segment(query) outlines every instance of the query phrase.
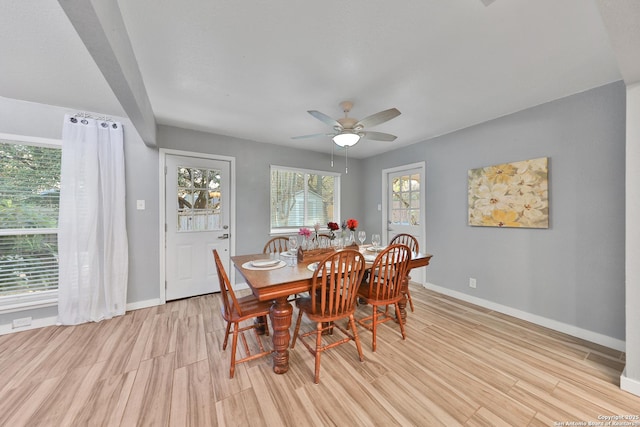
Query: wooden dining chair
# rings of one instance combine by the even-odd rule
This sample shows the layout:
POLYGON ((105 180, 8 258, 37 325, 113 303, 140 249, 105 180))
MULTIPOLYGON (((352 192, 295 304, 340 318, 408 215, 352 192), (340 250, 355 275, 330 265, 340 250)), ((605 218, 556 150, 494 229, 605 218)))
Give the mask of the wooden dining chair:
POLYGON ((223 303, 221 310, 223 319, 227 322, 224 340, 222 349, 226 350, 232 324, 233 326, 233 333, 231 353, 230 372, 230 378, 234 377, 235 368, 236 364, 253 360, 271 354, 272 350, 265 350, 258 333, 258 329, 265 328, 265 335, 269 336, 269 328, 267 322, 261 323, 252 323, 241 327, 239 323, 249 320, 259 318, 266 318, 269 314, 271 303, 270 301, 259 301, 254 295, 248 295, 243 297, 237 298, 233 290, 223 265, 216 250, 214 248, 213 253, 220 285, 221 295, 223 303), (249 330, 253 329, 260 352, 251 354, 244 332, 249 330), (246 356, 236 360, 237 345, 239 335, 241 338, 246 356))
POLYGON ((372 305, 372 315, 359 319, 357 323, 372 331, 372 351, 376 351, 377 326, 381 323, 397 320, 400 328, 403 340, 406 339, 405 330, 398 303, 403 296, 402 291, 403 281, 406 276, 411 254, 408 246, 395 244, 389 246, 378 254, 372 265, 367 279, 361 284, 358 294, 360 302, 372 305), (395 307, 395 316, 389 313, 390 304, 395 307), (384 311, 378 310, 380 306, 384 306, 384 311))
POLYGON ((358 289, 363 277, 365 263, 363 255, 354 250, 346 250, 332 253, 319 262, 318 267, 313 277, 310 297, 298 299, 297 305, 299 312, 290 349, 294 349, 298 337, 311 354, 315 356, 315 373, 314 382, 319 384, 320 365, 321 355, 323 351, 351 341, 355 342, 360 361, 364 361, 360 340, 358 336, 354 315, 358 289), (316 329, 299 334, 303 313, 316 325, 316 329), (328 343, 322 339, 324 331, 332 332, 337 329, 346 336, 340 339, 332 339, 328 343), (345 318, 349 319, 349 331, 335 321, 345 318))
POLYGON ((263 249, 263 254, 274 253, 280 253, 284 252, 288 250, 288 246, 289 236, 278 236, 270 239, 265 245, 263 249))
MULTIPOLYGON (((412 252, 419 253, 419 244, 417 238, 410 234, 402 233, 403 234, 398 234, 391 239, 390 244, 403 244, 409 247, 412 252)), ((414 312, 414 307, 409 287, 409 282, 411 278, 409 275, 407 275, 403 289, 405 290, 404 293, 409 303, 411 311, 414 312)))
MULTIPOLYGON (((289 248, 288 249, 289 236, 278 236, 270 239, 265 245, 263 249, 263 254, 279 253, 286 252, 289 248)), ((299 296, 299 294, 295 294, 290 296, 289 301, 295 301, 299 296)))

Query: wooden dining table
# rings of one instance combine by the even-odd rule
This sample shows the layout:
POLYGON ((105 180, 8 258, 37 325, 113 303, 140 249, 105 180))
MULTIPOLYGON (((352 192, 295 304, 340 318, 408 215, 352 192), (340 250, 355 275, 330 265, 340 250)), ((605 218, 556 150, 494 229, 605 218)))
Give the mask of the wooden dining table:
MULTIPOLYGON (((289 296, 310 291, 314 272, 307 266, 312 263, 318 261, 317 257, 297 262, 293 266, 289 263, 285 266, 273 269, 254 269, 242 267, 252 261, 264 259, 269 255, 262 254, 239 255, 230 257, 236 269, 245 280, 252 291, 253 295, 261 301, 273 301, 270 312, 270 318, 273 331, 272 335, 273 347, 273 369, 276 374, 282 374, 287 372, 289 367, 289 354, 290 330, 293 308, 288 300, 289 296)), ((424 253, 413 253, 410 261, 408 274, 411 269, 428 266, 432 255, 424 253)), ((406 320, 406 297, 399 304, 402 317, 406 320)), ((367 260, 366 267, 371 267, 372 262, 367 260)), ((367 247, 362 247, 360 251, 365 252, 367 247)))

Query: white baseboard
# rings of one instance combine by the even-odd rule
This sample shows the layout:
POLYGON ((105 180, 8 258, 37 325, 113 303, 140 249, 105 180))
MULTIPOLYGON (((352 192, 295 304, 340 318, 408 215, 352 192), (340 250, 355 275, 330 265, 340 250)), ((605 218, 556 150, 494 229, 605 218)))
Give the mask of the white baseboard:
MULTIPOLYGON (((0 324, 0 335, 24 331, 39 328, 56 325, 57 320, 57 316, 50 316, 52 317, 36 318, 27 326, 14 328, 12 323, 4 324, 0 324)), ((126 309, 127 311, 140 309, 160 305, 162 304, 159 298, 127 304, 126 309)))
POLYGON ((640 381, 636 379, 631 379, 626 376, 626 367, 620 378, 620 388, 623 390, 638 396, 640 396, 640 381))
POLYGON ((155 298, 157 299, 153 299, 129 303, 126 306, 126 311, 136 310, 155 306, 161 305, 163 304, 159 298, 155 298))
POLYGON ((489 309, 502 313, 545 327, 613 349, 624 352, 626 347, 625 341, 563 323, 496 303, 456 291, 452 290, 430 283, 425 283, 424 287, 431 290, 489 309))
POLYGON ((34 319, 29 326, 14 328, 13 327, 12 323, 0 325, 0 335, 8 334, 18 332, 55 325, 57 320, 57 316, 50 316, 52 317, 38 318, 34 319))

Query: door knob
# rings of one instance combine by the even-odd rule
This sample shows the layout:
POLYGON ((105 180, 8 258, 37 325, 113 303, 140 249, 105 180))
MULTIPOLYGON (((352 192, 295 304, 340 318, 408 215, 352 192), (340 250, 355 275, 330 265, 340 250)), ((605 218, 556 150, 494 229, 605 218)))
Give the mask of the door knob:
POLYGON ((229 234, 227 233, 223 234, 224 235, 217 237, 220 239, 227 239, 229 238, 229 234))

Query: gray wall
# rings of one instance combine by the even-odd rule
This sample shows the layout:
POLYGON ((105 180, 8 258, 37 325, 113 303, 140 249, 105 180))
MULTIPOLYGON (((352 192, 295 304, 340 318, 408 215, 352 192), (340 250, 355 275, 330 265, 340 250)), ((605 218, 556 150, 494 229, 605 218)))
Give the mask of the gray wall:
MULTIPOLYGON (((357 217, 368 232, 381 229, 381 213, 376 209, 381 197, 381 170, 424 160, 427 166, 426 187, 427 199, 426 250, 435 255, 426 273, 430 283, 624 341, 624 211, 625 89, 623 83, 614 83, 365 160, 349 160, 349 175, 342 175, 342 218, 357 217), (466 178, 468 169, 544 156, 550 157, 550 228, 545 230, 480 228, 467 226, 467 195, 466 178), (469 276, 478 279, 478 289, 468 289, 469 276)), ((158 130, 158 146, 167 148, 236 157, 237 219, 236 253, 259 252, 269 232, 269 164, 331 171, 329 155, 161 125, 158 130)), ((146 146, 124 119, 127 181, 127 216, 130 250, 128 304, 140 304, 159 298, 159 216, 157 211, 159 192, 158 152, 146 146), (146 199, 147 211, 136 211, 137 199, 146 199)), ((0 132, 60 139, 63 115, 68 109, 0 98, 0 132)), ((0 326, 19 316, 52 316, 50 309, 0 316, 0 326)), ((333 171, 344 172, 344 159, 337 155, 333 171)))
POLYGON ((381 193, 381 169, 424 160, 426 164, 426 251, 435 255, 426 272, 428 282, 519 310, 622 340, 625 336, 624 310, 625 166, 625 87, 621 81, 536 107, 365 160, 363 164, 366 181, 377 185, 366 187, 366 230, 381 229, 381 215, 375 208, 381 193), (467 173, 468 169, 539 157, 549 157, 550 229, 503 229, 467 226, 467 173), (477 289, 468 288, 469 277, 477 278, 477 289))
POLYGON ((361 161, 349 158, 349 172, 345 175, 344 158, 337 154, 334 158, 334 168, 330 164, 330 155, 271 144, 267 144, 173 127, 158 126, 158 147, 236 157, 236 189, 237 193, 236 210, 236 254, 261 252, 265 243, 269 239, 270 197, 270 165, 297 167, 322 171, 341 173, 341 208, 342 218, 362 218, 364 196, 360 190, 362 172, 361 161))

